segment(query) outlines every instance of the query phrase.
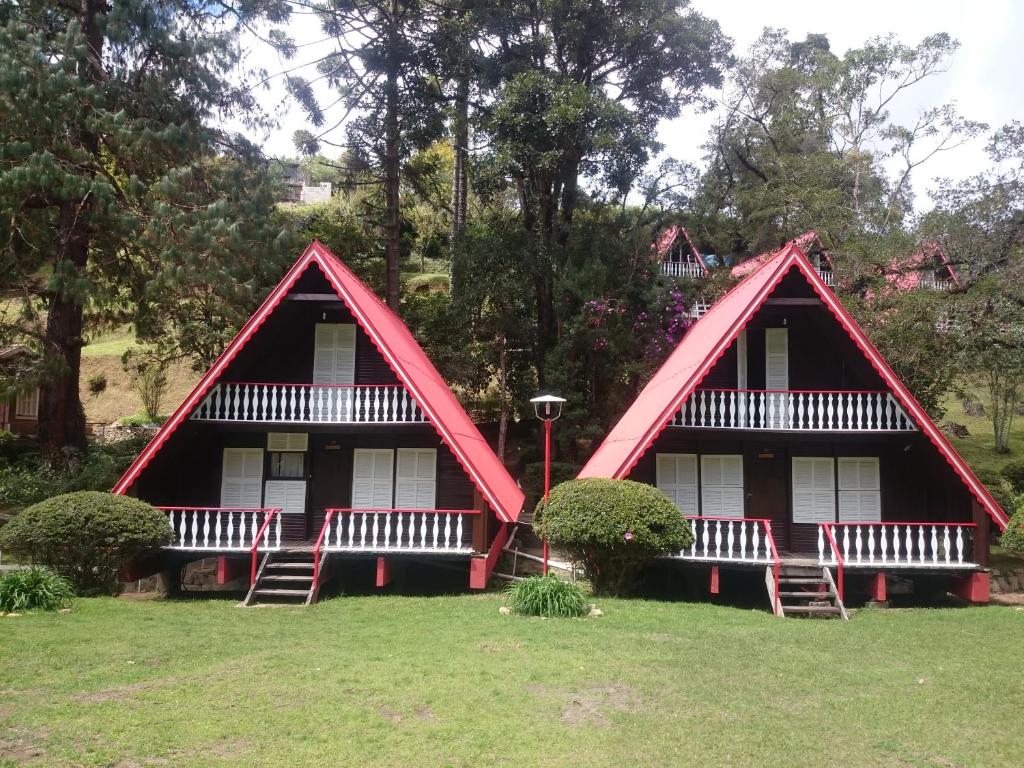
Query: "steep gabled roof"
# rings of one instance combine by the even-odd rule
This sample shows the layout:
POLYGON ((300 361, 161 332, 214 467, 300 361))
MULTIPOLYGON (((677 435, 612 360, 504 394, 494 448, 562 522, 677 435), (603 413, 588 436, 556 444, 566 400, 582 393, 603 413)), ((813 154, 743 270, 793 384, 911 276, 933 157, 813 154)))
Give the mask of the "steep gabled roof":
POLYGON ((411 394, 484 497, 503 521, 515 522, 524 502, 523 494, 401 319, 376 296, 358 277, 321 243, 314 240, 203 377, 199 383, 143 450, 113 489, 113 493, 125 493, 156 454, 218 380, 226 368, 280 303, 307 268, 316 265, 377 348, 398 378, 411 394))
POLYGON ((656 239, 652 246, 652 252, 655 257, 661 260, 665 259, 671 248, 680 238, 684 239, 690 252, 696 261, 701 267, 705 275, 708 273, 708 268, 685 228, 679 225, 669 225, 656 239))
POLYGON ((884 359, 834 294, 826 286, 798 246, 790 242, 729 292, 695 323, 666 361, 651 379, 581 471, 579 477, 625 478, 637 462, 785 276, 792 270, 800 272, 843 329, 890 388, 894 395, 1000 528, 1005 528, 1007 518, 999 506, 884 359))
POLYGON ((795 245, 806 254, 818 251, 831 268, 835 268, 832 259, 816 231, 810 230, 790 241, 778 249, 757 255, 738 264, 731 269, 731 275, 735 278, 742 278, 752 273, 791 244, 795 245))
POLYGON ((959 276, 949 259, 945 250, 938 241, 931 241, 923 245, 908 257, 893 259, 885 268, 885 279, 888 284, 899 291, 909 291, 917 288, 921 285, 924 274, 929 268, 945 267, 953 284, 959 287, 960 283, 959 276))

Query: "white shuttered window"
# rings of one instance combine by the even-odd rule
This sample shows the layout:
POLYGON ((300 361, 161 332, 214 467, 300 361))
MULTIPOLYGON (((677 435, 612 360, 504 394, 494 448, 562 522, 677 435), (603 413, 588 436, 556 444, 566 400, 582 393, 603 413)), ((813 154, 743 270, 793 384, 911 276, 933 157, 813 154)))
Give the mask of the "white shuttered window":
MULTIPOLYGON (((788 328, 766 328, 765 333, 766 367, 765 389, 770 390, 780 390, 784 391, 789 389, 788 353, 788 328)), ((790 425, 789 411, 790 397, 788 393, 777 392, 768 395, 766 401, 768 426, 775 429, 788 429, 790 425)))
POLYGON ((358 509, 392 509, 393 470, 394 451, 390 449, 355 449, 353 459, 352 507, 358 509))
POLYGON ((304 514, 306 498, 306 482, 301 480, 274 480, 265 482, 265 497, 264 506, 271 508, 280 508, 283 514, 304 514))
POLYGON ((741 455, 701 455, 701 515, 707 517, 744 517, 744 510, 743 460, 741 455))
POLYGON ((835 477, 834 460, 830 457, 793 457, 792 462, 793 510, 792 515, 793 523, 818 523, 835 521, 835 477))
POLYGON ((33 419, 38 419, 39 393, 39 389, 37 388, 27 393, 19 393, 16 398, 15 409, 15 414, 16 418, 33 419))
POLYGON ((435 509, 437 450, 433 449, 416 449, 400 448, 397 452, 397 475, 395 489, 395 507, 402 509, 435 509))
POLYGON ((696 454, 675 454, 659 453, 656 457, 656 486, 677 505, 682 515, 698 515, 698 497, 697 458, 696 454))
POLYGON ((318 323, 315 327, 315 338, 313 384, 333 384, 348 385, 354 383, 355 373, 355 350, 356 326, 352 324, 334 324, 318 323))
POLYGON ((262 499, 263 453, 262 448, 224 448, 223 453, 221 494, 220 505, 226 508, 260 508, 262 499))
POLYGON ((840 457, 838 461, 839 499, 839 522, 880 522, 881 516, 879 459, 875 457, 840 457))

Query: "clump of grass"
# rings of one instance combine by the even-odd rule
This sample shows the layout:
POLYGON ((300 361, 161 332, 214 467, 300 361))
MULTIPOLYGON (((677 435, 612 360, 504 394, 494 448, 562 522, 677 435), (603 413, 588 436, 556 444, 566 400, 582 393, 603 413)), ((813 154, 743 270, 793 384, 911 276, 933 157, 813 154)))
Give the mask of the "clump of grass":
POLYGON ((10 571, 0 578, 0 612, 18 612, 32 610, 55 610, 64 606, 74 597, 74 591, 70 581, 46 568, 35 567, 27 569, 10 571))
POLYGON ((513 612, 524 615, 550 617, 579 617, 585 615, 589 609, 583 590, 574 583, 567 582, 550 574, 545 576, 533 577, 511 583, 506 589, 506 596, 513 612))

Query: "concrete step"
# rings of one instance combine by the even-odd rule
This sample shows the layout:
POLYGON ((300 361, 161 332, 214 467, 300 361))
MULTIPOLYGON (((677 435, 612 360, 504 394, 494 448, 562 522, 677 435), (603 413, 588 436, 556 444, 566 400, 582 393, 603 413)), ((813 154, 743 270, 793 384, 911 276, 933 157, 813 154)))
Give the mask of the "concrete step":
POLYGON ((841 609, 832 605, 813 606, 809 605, 803 605, 799 606, 793 605, 782 605, 783 614, 794 613, 798 613, 810 615, 841 615, 841 609))
POLYGON ((308 590, 275 588, 266 589, 258 587, 255 591, 255 595, 269 596, 305 598, 308 594, 308 590))

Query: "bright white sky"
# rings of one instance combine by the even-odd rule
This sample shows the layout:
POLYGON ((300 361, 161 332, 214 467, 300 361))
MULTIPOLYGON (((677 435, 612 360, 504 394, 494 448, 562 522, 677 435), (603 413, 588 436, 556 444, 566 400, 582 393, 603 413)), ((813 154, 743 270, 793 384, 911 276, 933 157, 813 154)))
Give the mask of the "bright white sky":
MULTIPOLYGON (((894 105, 893 113, 902 122, 912 120, 926 107, 955 101, 963 115, 998 127, 1014 119, 1024 119, 1024 43, 1024 2, 1013 0, 861 0, 856 5, 825 0, 691 0, 694 8, 719 21, 725 33, 734 39, 737 53, 745 51, 766 25, 787 29, 792 40, 802 40, 808 33, 825 33, 838 55, 876 35, 892 33, 909 45, 929 34, 946 31, 962 44, 949 70, 918 86, 901 102, 894 105)), ((928 207, 926 194, 934 176, 961 178, 979 171, 986 164, 982 139, 938 156, 920 169, 914 183, 918 207, 928 207)), ((280 121, 279 129, 257 139, 269 156, 294 156, 292 133, 307 126, 301 110, 283 99, 283 89, 277 86, 258 96, 280 121)), ((699 164, 702 154, 701 146, 714 116, 689 113, 663 126, 660 133, 667 155, 699 164)), ((308 15, 295 15, 290 30, 298 44, 315 42, 323 37, 316 20, 308 15)), ((330 48, 314 44, 300 50, 300 61, 314 58, 330 48)), ((263 52, 257 54, 266 58, 258 63, 271 72, 284 68, 263 52)), ((343 131, 336 131, 333 138, 343 141, 343 131)))

